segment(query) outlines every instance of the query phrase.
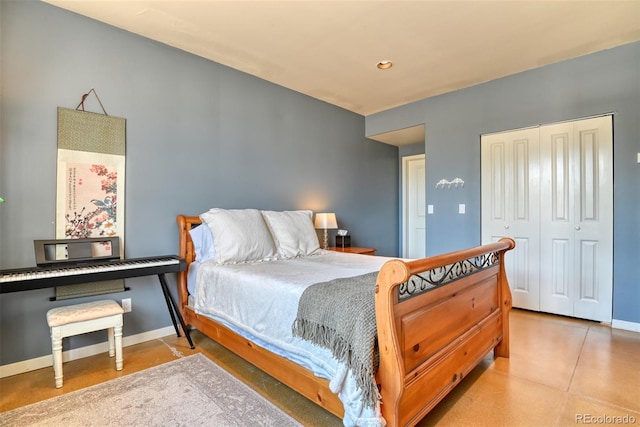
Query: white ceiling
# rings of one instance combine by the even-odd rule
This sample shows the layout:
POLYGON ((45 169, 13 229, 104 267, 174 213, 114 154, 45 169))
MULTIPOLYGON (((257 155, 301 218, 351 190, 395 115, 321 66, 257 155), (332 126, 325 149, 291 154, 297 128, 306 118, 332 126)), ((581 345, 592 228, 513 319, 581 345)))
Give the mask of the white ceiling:
POLYGON ((415 101, 578 56, 640 40, 640 0, 497 0, 350 1, 262 0, 253 1, 237 0, 42 0, 61 7, 217 62, 365 116, 415 101), (388 59, 395 64, 390 70, 377 70, 376 63, 388 59))

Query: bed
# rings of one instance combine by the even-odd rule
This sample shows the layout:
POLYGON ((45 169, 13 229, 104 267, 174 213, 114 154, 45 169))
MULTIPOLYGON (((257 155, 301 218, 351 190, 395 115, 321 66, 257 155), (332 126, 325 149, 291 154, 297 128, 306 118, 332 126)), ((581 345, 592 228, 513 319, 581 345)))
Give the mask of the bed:
MULTIPOLYGON (((189 267, 178 275, 179 306, 185 322, 343 420, 345 425, 378 426, 415 425, 484 358, 493 350, 495 357, 509 357, 509 316, 511 296, 504 269, 504 254, 515 246, 514 240, 506 238, 491 244, 418 260, 408 260, 325 251, 319 248, 310 211, 260 211, 253 209, 213 209, 198 216, 178 215, 179 255, 189 267), (342 360, 332 348, 301 334, 297 325, 316 324, 301 314, 313 295, 328 295, 327 288, 343 292, 358 289, 356 298, 369 307, 357 311, 373 315, 374 355, 359 360, 360 352, 346 351, 348 360, 342 360), (371 375, 371 384, 364 383, 358 366, 371 375), (359 281, 367 282, 365 286, 355 285, 359 281)), ((333 310, 347 310, 355 304, 349 297, 339 296, 333 310), (344 308, 337 308, 340 300, 349 301, 344 308)), ((368 348, 364 341, 347 348, 368 348)), ((322 325, 322 330, 334 328, 322 325)))

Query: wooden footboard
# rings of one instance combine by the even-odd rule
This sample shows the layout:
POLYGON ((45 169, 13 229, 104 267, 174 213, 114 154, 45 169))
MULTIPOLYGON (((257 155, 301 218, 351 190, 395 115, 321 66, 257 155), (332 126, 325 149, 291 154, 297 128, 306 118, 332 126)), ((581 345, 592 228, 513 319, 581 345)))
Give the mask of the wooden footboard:
POLYGON ((380 357, 378 376, 382 398, 382 412, 388 426, 415 425, 493 349, 495 356, 509 357, 509 312, 511 308, 511 295, 504 269, 504 253, 516 246, 512 239, 505 238, 496 243, 443 255, 409 262, 394 259, 383 266, 378 276, 376 294, 376 312, 380 357))
MULTIPOLYGON (((383 266, 378 276, 376 292, 376 314, 380 352, 380 364, 377 377, 382 396, 382 412, 388 426, 414 425, 427 413, 470 371, 493 349, 496 356, 509 357, 508 317, 511 306, 511 296, 504 271, 504 252, 516 246, 512 239, 502 239, 500 242, 449 254, 408 262, 393 259, 383 266)), ((338 397, 329 390, 328 381, 314 376, 311 372, 288 360, 260 347, 207 317, 196 314, 188 304, 187 269, 178 275, 180 309, 186 322, 200 331, 327 410, 342 418, 345 411, 338 397)), ((201 222, 199 217, 179 215, 177 219, 179 230, 179 256, 185 259, 188 266, 196 258, 189 231, 201 222)))

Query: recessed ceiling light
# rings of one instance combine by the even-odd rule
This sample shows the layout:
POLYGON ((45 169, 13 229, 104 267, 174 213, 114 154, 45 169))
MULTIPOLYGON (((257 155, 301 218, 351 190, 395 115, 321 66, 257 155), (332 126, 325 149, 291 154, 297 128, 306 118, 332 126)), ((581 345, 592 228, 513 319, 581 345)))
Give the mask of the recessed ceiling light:
POLYGON ((393 65, 392 61, 388 60, 384 60, 379 62, 378 61, 377 68, 382 69, 388 69, 392 67, 393 65))

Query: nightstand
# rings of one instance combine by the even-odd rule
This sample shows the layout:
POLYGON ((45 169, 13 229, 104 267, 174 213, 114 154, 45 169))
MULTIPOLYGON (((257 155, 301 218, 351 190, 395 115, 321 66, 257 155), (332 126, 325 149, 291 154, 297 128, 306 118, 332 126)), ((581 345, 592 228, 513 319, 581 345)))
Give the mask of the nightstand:
POLYGON ((374 248, 352 247, 329 247, 328 250, 330 250, 338 252, 351 253, 367 255, 375 255, 376 249, 374 248))

